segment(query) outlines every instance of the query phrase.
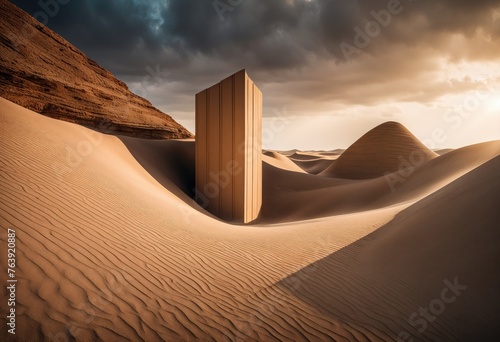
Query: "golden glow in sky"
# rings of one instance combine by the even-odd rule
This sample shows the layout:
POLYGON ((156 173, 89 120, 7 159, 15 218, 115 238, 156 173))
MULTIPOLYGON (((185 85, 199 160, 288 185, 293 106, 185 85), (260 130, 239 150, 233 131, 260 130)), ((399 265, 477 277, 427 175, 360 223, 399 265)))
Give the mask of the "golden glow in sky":
MULTIPOLYGON (((431 149, 455 148, 485 141, 500 139, 500 68, 498 64, 490 62, 448 62, 443 59, 437 59, 432 63, 423 63, 429 67, 421 72, 413 70, 407 74, 399 71, 396 75, 390 70, 386 71, 391 81, 386 81, 374 74, 380 71, 369 68, 365 74, 365 82, 355 82, 358 75, 353 70, 366 68, 360 60, 360 65, 342 66, 331 65, 331 69, 325 73, 312 69, 308 70, 310 78, 296 76, 298 80, 292 84, 277 83, 264 86, 265 105, 264 130, 264 147, 271 149, 327 149, 346 148, 364 133, 377 125, 386 121, 397 121, 402 123, 431 149), (308 91, 317 87, 332 88, 331 92, 318 92, 308 95, 308 91), (336 84, 336 77, 352 88, 347 91, 336 84)), ((189 127, 194 126, 191 120, 182 123, 189 127)), ((411 61, 406 67, 411 68, 411 61)))

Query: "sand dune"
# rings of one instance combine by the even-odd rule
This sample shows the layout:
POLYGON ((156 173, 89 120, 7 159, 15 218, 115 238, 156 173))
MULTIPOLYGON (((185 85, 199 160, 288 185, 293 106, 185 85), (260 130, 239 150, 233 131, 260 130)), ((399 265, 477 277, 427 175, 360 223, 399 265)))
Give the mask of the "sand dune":
POLYGON ((404 203, 417 201, 430 194, 482 164, 500 154, 500 141, 494 141, 471 146, 453 151, 443 156, 421 164, 418 168, 406 170, 402 173, 396 172, 383 177, 363 180, 357 180, 323 177, 306 174, 290 173, 283 175, 283 171, 268 164, 263 165, 265 175, 264 184, 262 218, 262 222, 279 222, 299 220, 371 210, 404 203))
POLYGON ((305 171, 287 157, 282 154, 278 152, 272 151, 266 151, 263 157, 263 161, 268 164, 281 169, 292 171, 303 173, 305 171))
POLYGON ((301 168, 301 169, 310 174, 318 174, 325 170, 327 168, 332 165, 334 159, 329 159, 319 158, 317 159, 308 160, 304 161, 296 160, 292 160, 295 164, 301 168))
POLYGON ((304 152, 295 152, 287 157, 291 160, 303 170, 311 174, 317 174, 323 171, 327 168, 332 165, 333 161, 336 160, 343 151, 341 150, 336 150, 332 151, 304 152))
POLYGON ((342 250, 312 264, 277 284, 276 290, 292 293, 307 305, 313 306, 334 318, 354 322, 362 327, 361 332, 379 330, 374 339, 388 339, 399 335, 404 342, 414 335, 419 340, 448 341, 492 341, 497 339, 500 332, 498 325, 498 306, 500 302, 500 294, 496 290, 500 285, 500 276, 497 269, 500 259, 498 244, 500 240, 500 214, 497 208, 500 201, 500 157, 497 157, 398 214, 395 219, 375 232, 342 250), (304 279, 299 289, 293 287, 293 279, 304 279), (351 310, 360 306, 363 310, 351 310), (428 312, 422 314, 421 307, 428 312))
MULTIPOLYGON (((231 226, 213 217, 191 200, 193 181, 193 141, 154 141, 101 134, 80 126, 44 117, 0 98, 0 253, 6 255, 6 227, 17 229, 17 341, 69 340, 88 341, 177 341, 194 340, 219 341, 320 340, 394 340, 402 330, 420 340, 446 340, 467 339, 471 336, 498 336, 498 329, 492 324, 499 316, 490 310, 499 305, 494 267, 499 259, 496 250, 498 219, 494 206, 498 201, 498 182, 500 142, 491 142, 456 150, 426 162, 392 189, 384 177, 362 180, 322 177, 287 169, 293 165, 279 155, 266 157, 264 165, 264 201, 261 222, 250 226, 231 226), (444 278, 462 277, 470 289, 449 306, 422 334, 407 323, 408 316, 439 294, 444 278), (484 313, 475 312, 486 300, 484 313), (437 265, 434 272, 427 272, 430 263, 437 265)), ((0 316, 0 339, 8 341, 5 318, 0 316)), ((5 285, 6 265, 2 262, 0 271, 5 285)), ((2 314, 7 309, 1 301, 2 314)), ((3 286, 2 299, 7 294, 3 286)))
POLYGON ((365 179, 379 177, 384 175, 388 172, 394 172, 398 170, 401 164, 402 160, 411 161, 415 164, 423 163, 436 157, 438 155, 431 151, 424 145, 410 132, 405 127, 398 123, 394 122, 387 122, 376 127, 364 135, 351 146, 328 168, 321 173, 322 176, 355 179, 365 179))
POLYGON ((452 151, 453 151, 453 149, 447 148, 446 149, 442 149, 436 150, 434 152, 439 155, 443 155, 452 151))

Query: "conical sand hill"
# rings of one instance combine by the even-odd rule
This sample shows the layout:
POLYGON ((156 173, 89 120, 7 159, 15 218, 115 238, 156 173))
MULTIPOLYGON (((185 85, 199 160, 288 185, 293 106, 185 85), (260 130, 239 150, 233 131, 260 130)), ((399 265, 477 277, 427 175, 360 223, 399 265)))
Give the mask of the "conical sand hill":
POLYGON ((367 179, 383 176, 387 173, 392 173, 409 166, 417 166, 438 156, 430 150, 422 143, 405 127, 399 123, 395 122, 386 122, 376 127, 365 134, 352 145, 329 167, 321 173, 322 176, 353 179, 367 179))

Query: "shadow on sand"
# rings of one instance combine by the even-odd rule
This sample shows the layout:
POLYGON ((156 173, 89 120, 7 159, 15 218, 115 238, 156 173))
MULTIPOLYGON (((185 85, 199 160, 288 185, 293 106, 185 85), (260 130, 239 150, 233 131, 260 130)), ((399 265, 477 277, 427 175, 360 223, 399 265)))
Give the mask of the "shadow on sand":
POLYGON ((313 263, 275 284, 275 293, 287 293, 332 318, 375 332, 378 338, 394 340, 402 333, 414 336, 416 340, 455 341, 496 340, 500 333, 497 310, 500 306, 500 275, 497 268, 500 263, 500 213, 496 207, 500 201, 500 157, 497 157, 413 205, 399 214, 390 222, 378 230, 341 250, 313 263), (413 324, 409 323, 411 316, 413 324))
POLYGON ((156 140, 142 139, 123 136, 117 136, 120 139, 140 165, 157 181, 165 188, 177 196, 185 202, 197 210, 205 212, 202 208, 193 201, 194 196, 195 182, 194 141, 186 140, 156 140))

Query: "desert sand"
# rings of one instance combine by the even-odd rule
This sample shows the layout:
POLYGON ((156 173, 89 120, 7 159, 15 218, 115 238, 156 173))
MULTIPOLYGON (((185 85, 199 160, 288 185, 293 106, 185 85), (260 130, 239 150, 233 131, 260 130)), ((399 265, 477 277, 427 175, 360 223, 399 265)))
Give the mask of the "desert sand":
MULTIPOLYGON (((500 140, 454 150, 441 156, 425 149, 404 127, 389 122, 372 130, 369 146, 385 150, 369 158, 370 150, 359 141, 351 149, 365 161, 386 166, 400 178, 394 184, 373 165, 369 167, 376 175, 363 174, 354 158, 336 166, 340 152, 266 152, 263 159, 263 207, 259 222, 252 225, 228 225, 209 214, 191 200, 194 178, 194 140, 152 140, 103 134, 78 125, 45 117, 2 98, 0 102, 0 202, 1 256, 6 255, 6 229, 16 229, 17 277, 17 322, 16 341, 130 341, 271 341, 275 340, 376 341, 410 340, 473 341, 497 339, 499 332, 500 282, 499 265, 500 140), (400 170, 394 159, 412 152, 417 147, 427 158, 413 168, 400 170), (428 307, 440 312, 427 320, 417 313, 428 307), (389 130, 396 131, 397 148, 391 143, 389 130), (440 298, 448 283, 457 288, 447 291, 444 302, 440 298), (339 177, 338 172, 355 176, 339 177), (409 324, 411 316, 418 324, 409 324)), ((6 301, 1 302, 0 332, 2 341, 15 340, 6 332, 6 301)), ((1 262, 2 284, 6 284, 6 264, 1 262)), ((2 299, 7 297, 6 286, 2 286, 2 299)))

